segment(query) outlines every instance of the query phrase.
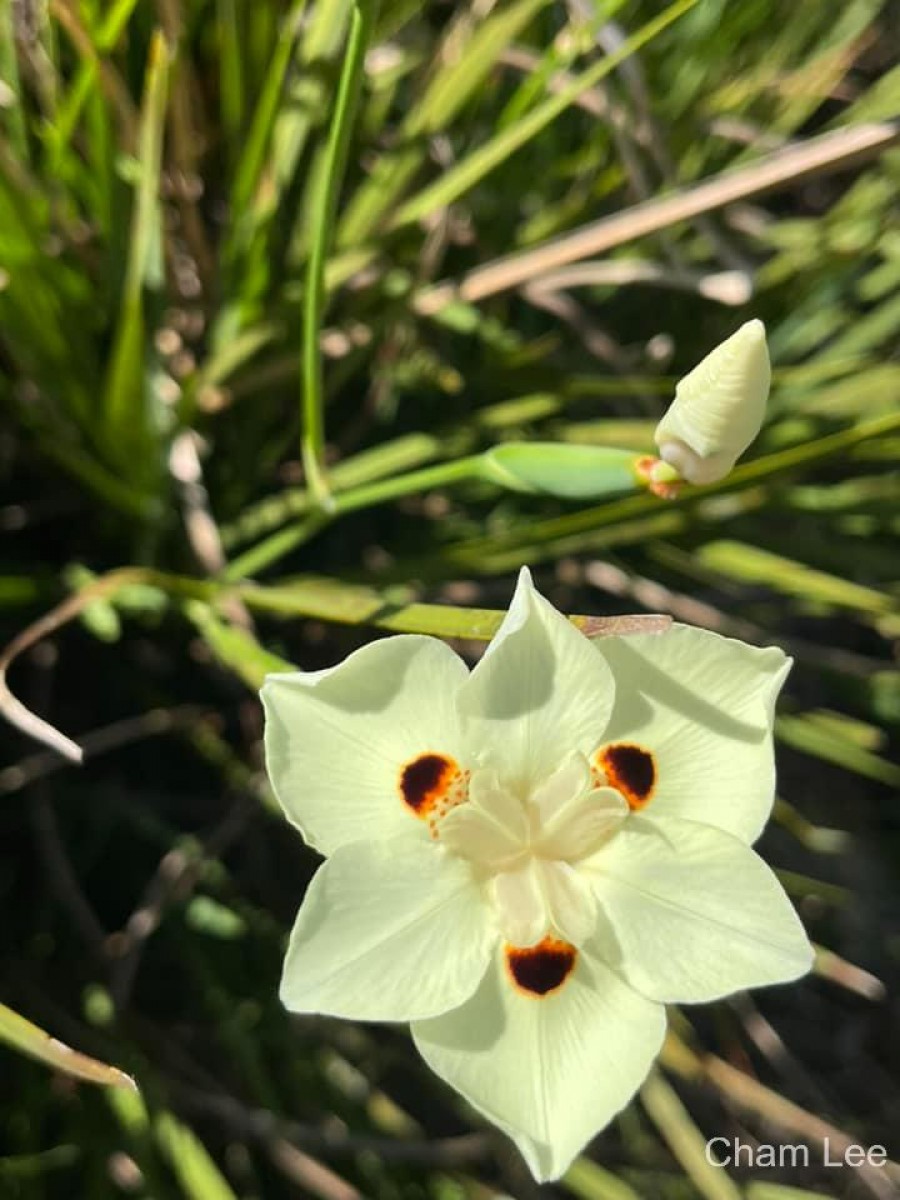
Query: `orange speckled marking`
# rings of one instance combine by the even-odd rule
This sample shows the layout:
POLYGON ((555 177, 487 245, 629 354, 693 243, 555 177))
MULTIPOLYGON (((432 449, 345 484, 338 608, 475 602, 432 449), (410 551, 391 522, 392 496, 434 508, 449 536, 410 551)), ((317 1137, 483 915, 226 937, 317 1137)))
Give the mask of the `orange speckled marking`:
POLYGON ((564 941, 547 935, 536 945, 526 948, 519 948, 507 945, 504 950, 508 975, 514 987, 519 991, 533 998, 542 998, 560 989, 574 970, 578 953, 575 947, 564 941))
POLYGON ((441 753, 427 752, 408 762, 401 770, 399 781, 399 790, 404 802, 416 816, 428 821, 433 836, 436 836, 436 823, 451 808, 467 799, 468 772, 463 772, 452 757, 441 753))
POLYGON ((632 743, 613 743, 598 750, 591 758, 592 775, 598 782, 600 775, 606 783, 620 792, 632 810, 639 810, 645 807, 651 799, 657 782, 657 770, 653 754, 642 746, 632 743))
POLYGON ((647 490, 661 499, 670 500, 677 498, 684 487, 684 480, 674 480, 668 481, 655 479, 654 474, 657 467, 667 465, 658 458, 648 455, 635 460, 634 470, 638 480, 643 483, 647 490))

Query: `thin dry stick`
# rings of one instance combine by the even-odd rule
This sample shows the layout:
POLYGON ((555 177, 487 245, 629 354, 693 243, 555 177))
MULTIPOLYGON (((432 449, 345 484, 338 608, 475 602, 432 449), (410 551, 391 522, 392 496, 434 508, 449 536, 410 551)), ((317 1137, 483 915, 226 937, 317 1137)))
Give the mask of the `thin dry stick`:
POLYGON ((44 876, 88 948, 98 960, 103 960, 107 933, 83 889, 61 833, 51 801, 42 789, 28 808, 44 867, 44 876))
MULTIPOLYGON (((805 1140, 821 1146, 828 1144, 832 1152, 842 1156, 848 1148, 857 1144, 854 1139, 835 1126, 788 1100, 777 1092, 764 1086, 717 1056, 705 1055, 703 1061, 703 1069, 707 1077, 722 1093, 739 1106, 755 1113, 805 1140)), ((897 1195, 895 1184, 900 1183, 900 1164, 888 1160, 882 1168, 867 1164, 849 1164, 879 1200, 890 1200, 897 1195)))
POLYGON ((88 604, 113 592, 128 583, 142 581, 145 573, 138 568, 126 568, 103 577, 65 600, 25 629, 10 642, 0 657, 0 714, 26 734, 50 747, 71 761, 80 764, 84 758, 81 747, 47 722, 35 715, 13 695, 9 688, 6 677, 9 667, 18 656, 78 616, 88 604))
POLYGON ((277 1139, 288 1142, 297 1148, 329 1158, 352 1157, 364 1152, 375 1153, 385 1162, 419 1164, 435 1167, 455 1167, 484 1159, 490 1152, 490 1134, 471 1133, 442 1138, 402 1138, 373 1134, 337 1132, 281 1118, 268 1109, 247 1107, 229 1093, 204 1091, 176 1081, 173 1085, 180 1109, 192 1114, 216 1118, 233 1134, 247 1140, 270 1142, 277 1139))
POLYGON ((159 925, 166 907, 172 902, 185 900, 193 891, 210 859, 217 859, 240 836, 255 810, 255 805, 243 794, 231 808, 221 822, 205 841, 200 855, 190 857, 179 849, 172 849, 163 856, 152 879, 146 887, 142 901, 129 918, 123 931, 117 935, 114 943, 119 959, 110 982, 110 992, 116 1007, 120 1011, 127 1005, 146 942, 159 925))
POLYGON ((626 368, 621 347, 603 330, 592 323, 588 314, 577 301, 566 292, 538 286, 540 281, 522 287, 522 295, 532 305, 550 313, 572 329, 581 339, 585 349, 594 357, 624 372, 626 368))
MULTIPOLYGON (((632 143, 639 145, 648 151, 662 174, 664 184, 673 184, 677 177, 676 167, 666 148, 664 139, 657 127, 639 66, 639 55, 634 55, 619 67, 639 114, 636 121, 634 111, 610 100, 608 85, 590 89, 580 95, 572 104, 608 122, 631 184, 639 200, 650 200, 651 188, 632 143)), ((698 232, 707 237, 718 251, 720 259, 738 273, 748 275, 749 264, 731 247, 715 224, 707 216, 699 215, 694 222, 698 232)), ((533 72, 541 65, 540 55, 516 45, 501 54, 499 62, 525 73, 533 72)), ((548 78, 547 87, 551 93, 559 93, 571 83, 574 77, 570 72, 562 71, 548 78)), ((620 46, 625 37, 620 34, 615 46, 604 44, 600 35, 614 27, 610 21, 597 34, 605 53, 611 53, 620 46)), ((666 251, 672 258, 672 246, 666 251)), ((773 144, 782 145, 783 139, 773 144)))
MULTIPOLYGON (((185 529, 192 549, 199 564, 208 576, 219 575, 227 565, 219 528, 212 514, 198 447, 198 438, 193 430, 185 430, 174 439, 169 456, 170 472, 180 491, 185 529)), ((226 600, 224 610, 229 619, 241 628, 252 632, 254 628, 252 617, 246 607, 237 597, 226 600)))
POLYGON ((673 270, 651 261, 637 259, 618 259, 610 261, 586 261, 542 275, 526 284, 522 289, 529 294, 538 294, 545 291, 554 292, 575 287, 598 286, 626 286, 641 283, 648 283, 670 288, 695 292, 725 305, 738 306, 746 303, 752 295, 752 280, 746 272, 730 270, 705 274, 690 270, 673 270))
POLYGON ((883 981, 868 971, 848 961, 826 947, 816 946, 815 974, 830 981, 843 988, 873 1002, 883 1001, 888 993, 883 981))
MULTIPOLYGON (((201 706, 187 704, 170 709, 159 708, 100 727, 82 736, 80 746, 85 756, 91 758, 147 738, 176 729, 182 725, 194 725, 208 713, 201 706)), ((23 758, 19 762, 0 770, 0 796, 12 794, 33 782, 60 771, 66 764, 56 753, 42 751, 23 758)))
POLYGON ((460 283, 445 282, 418 294, 413 301, 416 310, 428 316, 456 300, 474 302, 518 285, 541 274, 620 245, 738 201, 819 174, 840 170, 877 155, 900 140, 900 121, 871 123, 839 130, 778 151, 749 166, 660 198, 651 200, 520 253, 511 254, 470 272, 460 283))
MULTIPOLYGON (((855 1141, 842 1130, 808 1111, 713 1054, 698 1055, 679 1037, 670 1031, 663 1048, 661 1062, 669 1070, 684 1078, 705 1078, 729 1101, 807 1142, 822 1147, 827 1142, 833 1152, 841 1155, 855 1141)), ((896 1195, 896 1185, 900 1183, 900 1164, 889 1159, 882 1168, 867 1164, 848 1164, 879 1200, 889 1200, 896 1195)))
POLYGON ((363 1194, 347 1181, 332 1170, 284 1140, 278 1139, 267 1144, 268 1153, 274 1165, 294 1183, 300 1185, 305 1191, 324 1200, 364 1200, 363 1194))

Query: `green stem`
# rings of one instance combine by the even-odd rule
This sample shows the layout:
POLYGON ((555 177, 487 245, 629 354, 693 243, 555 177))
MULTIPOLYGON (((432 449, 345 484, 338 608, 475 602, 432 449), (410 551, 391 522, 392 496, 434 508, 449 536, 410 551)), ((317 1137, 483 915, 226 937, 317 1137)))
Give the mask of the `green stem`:
POLYGON ((302 421, 301 453, 310 491, 321 508, 330 509, 330 495, 324 468, 324 389, 320 339, 326 304, 325 268, 334 225, 333 219, 346 162, 350 133, 362 82, 365 54, 372 32, 377 10, 377 0, 357 0, 353 8, 346 52, 339 82, 333 117, 314 192, 311 218, 312 238, 304 298, 302 337, 302 421))
POLYGON ((463 458, 414 471, 396 477, 361 485, 330 497, 328 515, 321 512, 295 525, 280 530, 257 544, 231 562, 222 578, 230 582, 249 577, 282 558, 293 549, 307 541, 332 518, 408 495, 459 482, 482 478, 483 455, 471 455, 463 458))
POLYGON ((534 563, 538 545, 557 545, 563 539, 613 526, 622 531, 627 521, 637 525, 641 518, 658 518, 664 533, 666 521, 676 517, 682 510, 715 495, 743 491, 848 451, 863 442, 900 431, 900 413, 890 413, 813 440, 809 440, 739 465, 720 482, 706 486, 686 486, 676 499, 666 502, 662 510, 658 498, 644 491, 609 502, 531 524, 526 531, 515 528, 500 534, 480 537, 447 548, 447 561, 452 561, 458 569, 467 569, 476 564, 483 564, 486 556, 511 551, 516 555, 525 539, 534 563))

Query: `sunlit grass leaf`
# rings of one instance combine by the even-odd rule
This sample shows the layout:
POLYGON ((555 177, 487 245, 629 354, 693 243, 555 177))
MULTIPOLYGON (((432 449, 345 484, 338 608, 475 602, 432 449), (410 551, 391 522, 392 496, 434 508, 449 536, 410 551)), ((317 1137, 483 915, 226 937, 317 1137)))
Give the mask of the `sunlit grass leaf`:
POLYGON ((709 542, 699 550, 698 555, 701 561, 731 578, 751 583, 761 583, 776 591, 789 594, 811 605, 821 605, 827 608, 841 608, 873 615, 895 611, 897 606, 891 597, 870 587, 854 583, 837 575, 811 568, 803 563, 755 546, 728 540, 709 542))
POLYGON ((217 1167, 214 1159, 195 1133, 170 1112, 160 1112, 154 1123, 157 1142, 180 1184, 187 1200, 238 1200, 223 1174, 217 1167))
POLYGON ((776 733, 779 738, 796 749, 860 775, 877 781, 893 788, 900 788, 900 766, 861 746, 851 738, 837 735, 834 723, 826 725, 806 714, 789 715, 785 714, 776 718, 776 733))
POLYGON ((675 1091, 658 1071, 654 1071, 640 1090, 640 1099, 645 1110, 671 1151, 693 1183, 698 1192, 709 1200, 741 1200, 741 1191, 723 1169, 710 1159, 707 1139, 696 1125, 675 1091))
POLYGON ((110 1103, 123 1128, 129 1133, 139 1151, 140 1166, 145 1169, 150 1166, 155 1176, 157 1172, 156 1158, 157 1154, 167 1163, 178 1182, 180 1194, 187 1200, 236 1200, 235 1194, 203 1143, 191 1129, 168 1111, 150 1111, 140 1095, 117 1094, 110 1096, 110 1103))
POLYGON ((478 22, 460 21, 445 39, 446 53, 436 52, 436 69, 431 80, 403 123, 399 148, 376 163, 368 180, 361 185, 351 200, 338 228, 337 245, 343 249, 365 240, 384 213, 388 211, 426 157, 424 139, 448 126, 481 85, 503 51, 547 2, 543 0, 514 0, 478 22))
POLYGON ((586 1157, 580 1157, 574 1162, 560 1182, 560 1186, 580 1200, 640 1200, 639 1194, 619 1177, 586 1157))
POLYGON ((222 619, 208 606, 192 601, 186 607, 186 612, 217 659, 237 675, 253 690, 259 690, 267 673, 293 670, 292 665, 264 648, 249 632, 222 619))
POLYGON ((62 1073, 76 1079, 116 1088, 136 1090, 136 1086, 132 1078, 117 1068, 101 1062, 73 1049, 30 1022, 7 1006, 0 1004, 0 1041, 62 1073))

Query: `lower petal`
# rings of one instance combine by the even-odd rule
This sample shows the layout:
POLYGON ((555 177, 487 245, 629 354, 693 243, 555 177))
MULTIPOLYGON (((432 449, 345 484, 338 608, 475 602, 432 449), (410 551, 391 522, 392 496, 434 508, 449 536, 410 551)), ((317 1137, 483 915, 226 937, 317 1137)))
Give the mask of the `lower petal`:
POLYGON ((502 950, 471 999, 457 1010, 412 1025, 413 1041, 430 1067, 516 1142, 536 1179, 543 1181, 561 1176, 584 1145, 625 1106, 648 1073, 661 1045, 665 1030, 664 1009, 633 991, 598 959, 579 951, 573 968, 556 986, 530 991, 515 984, 502 950))
POLYGON ((485 971, 497 934, 490 910, 468 866, 436 846, 413 839, 397 839, 388 843, 355 843, 338 848, 320 868, 310 886, 293 929, 279 991, 285 1007, 296 1012, 313 1012, 360 1020, 405 1021, 445 1012, 471 997, 485 971))
POLYGON ((498 924, 503 936, 515 946, 528 946, 534 944, 548 931, 550 917, 536 865, 532 860, 518 869, 497 874, 489 885, 497 916, 498 924))
POLYGON ((591 935, 597 922, 597 904, 589 883, 568 863, 557 861, 550 862, 544 861, 539 863, 541 885, 552 927, 570 943, 579 946, 591 935))
POLYGON ((736 838, 698 822, 670 818, 657 826, 646 818, 632 817, 613 839, 581 868, 592 877, 594 893, 617 940, 605 955, 634 987, 659 1002, 706 1002, 745 988, 790 981, 806 973, 812 965, 812 949, 799 919, 773 872, 752 850, 736 838))

